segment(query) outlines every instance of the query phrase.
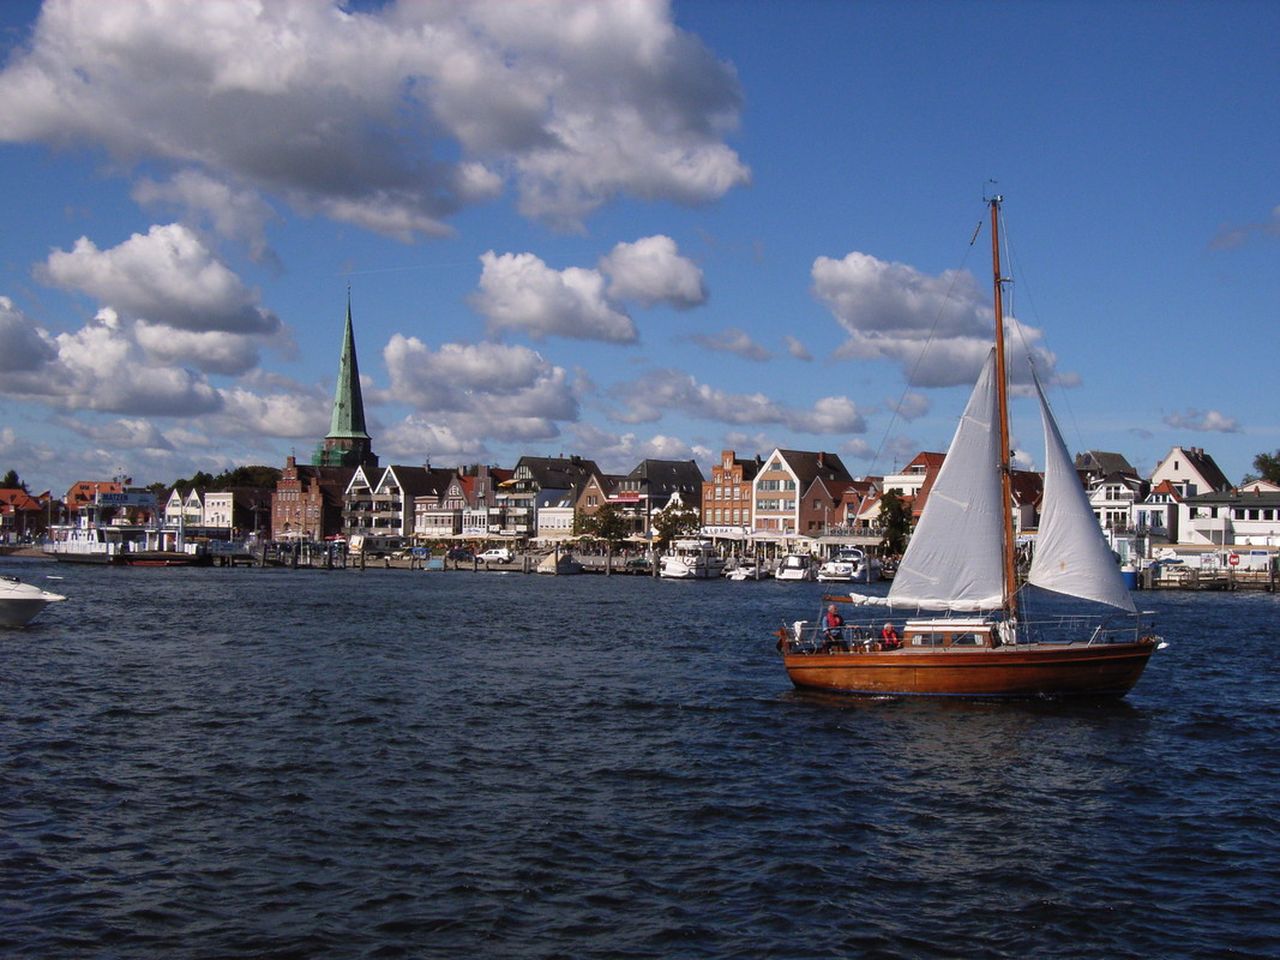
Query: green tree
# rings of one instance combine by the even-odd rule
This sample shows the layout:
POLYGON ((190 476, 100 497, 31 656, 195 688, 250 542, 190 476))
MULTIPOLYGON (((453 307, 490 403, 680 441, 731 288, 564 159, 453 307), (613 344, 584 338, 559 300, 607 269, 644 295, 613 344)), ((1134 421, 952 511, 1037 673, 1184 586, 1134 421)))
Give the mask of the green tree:
POLYGON ((1280 449, 1273 453, 1260 453, 1253 459, 1253 466, 1257 474, 1246 475, 1244 482, 1260 479, 1273 483, 1280 484, 1280 449))
POLYGON ((580 516, 575 524, 577 533, 597 538, 606 542, 612 551, 627 538, 630 532, 629 524, 617 506, 611 503, 605 503, 593 514, 580 516))
POLYGON ((11 469, 6 472, 4 476, 0 481, 0 488, 9 489, 19 488, 25 492, 29 492, 26 484, 20 480, 19 476, 15 470, 11 469))
POLYGON ((701 522, 697 511, 688 507, 681 506, 667 508, 652 516, 652 525, 655 539, 659 547, 664 547, 672 540, 695 534, 700 530, 701 522))
POLYGON ((881 555, 887 557, 898 557, 904 552, 911 529, 911 516, 910 509, 897 492, 890 489, 882 495, 879 517, 883 533, 880 545, 881 555))

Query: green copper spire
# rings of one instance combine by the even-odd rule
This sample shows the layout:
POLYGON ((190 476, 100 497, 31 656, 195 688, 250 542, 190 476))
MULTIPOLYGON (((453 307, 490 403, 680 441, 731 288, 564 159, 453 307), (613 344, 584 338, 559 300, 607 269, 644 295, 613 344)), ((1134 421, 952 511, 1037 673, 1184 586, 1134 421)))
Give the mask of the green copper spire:
POLYGON ((330 429, 322 445, 313 456, 313 465, 353 467, 362 464, 377 467, 378 459, 371 450, 371 438, 367 434, 352 322, 350 294, 349 288, 344 338, 333 404, 330 429))
POLYGON ((326 439, 370 439, 366 429, 352 322, 350 296, 349 292, 343 346, 335 392, 330 429, 326 439))

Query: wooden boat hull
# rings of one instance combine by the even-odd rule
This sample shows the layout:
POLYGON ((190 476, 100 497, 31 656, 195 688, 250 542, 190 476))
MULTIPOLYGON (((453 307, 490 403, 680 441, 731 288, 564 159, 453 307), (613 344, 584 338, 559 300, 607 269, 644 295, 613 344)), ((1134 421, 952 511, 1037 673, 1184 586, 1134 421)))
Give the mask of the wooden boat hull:
POLYGON ((1122 697, 1135 685, 1156 645, 1154 640, 1143 639, 1135 642, 1103 644, 1035 644, 962 651, 954 649, 918 650, 907 648, 892 651, 783 653, 784 666, 796 688, 876 696, 938 696, 984 698, 1025 698, 1071 696, 1122 697))

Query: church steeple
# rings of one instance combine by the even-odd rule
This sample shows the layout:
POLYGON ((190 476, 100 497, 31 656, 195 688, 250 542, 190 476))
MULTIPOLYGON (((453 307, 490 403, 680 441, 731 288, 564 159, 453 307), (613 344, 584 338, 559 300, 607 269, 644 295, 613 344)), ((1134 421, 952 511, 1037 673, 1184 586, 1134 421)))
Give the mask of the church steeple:
POLYGON ((366 426, 353 330, 350 295, 349 289, 344 336, 332 410, 330 430, 317 457, 318 465, 335 466, 377 465, 378 458, 372 452, 370 439, 366 426))

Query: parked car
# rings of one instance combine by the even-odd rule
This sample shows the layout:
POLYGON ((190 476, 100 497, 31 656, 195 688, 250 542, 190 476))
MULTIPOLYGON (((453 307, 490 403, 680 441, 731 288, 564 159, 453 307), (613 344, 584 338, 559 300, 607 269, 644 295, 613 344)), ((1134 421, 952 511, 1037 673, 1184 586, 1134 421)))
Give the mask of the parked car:
POLYGON ((474 554, 471 548, 456 546, 451 548, 447 552, 447 559, 456 562, 471 562, 474 558, 474 554))
POLYGON ((485 563, 511 563, 514 559, 514 554, 509 548, 502 547, 488 549, 479 554, 477 559, 485 563))

